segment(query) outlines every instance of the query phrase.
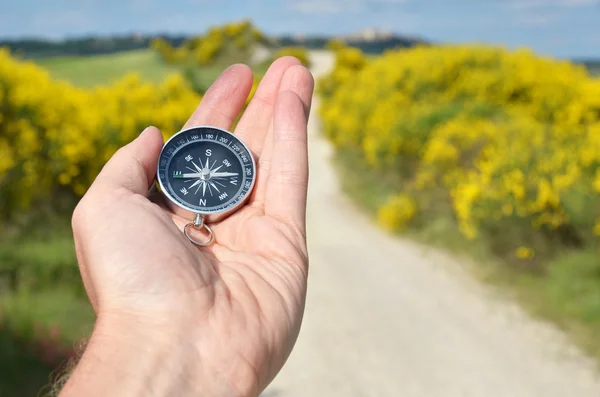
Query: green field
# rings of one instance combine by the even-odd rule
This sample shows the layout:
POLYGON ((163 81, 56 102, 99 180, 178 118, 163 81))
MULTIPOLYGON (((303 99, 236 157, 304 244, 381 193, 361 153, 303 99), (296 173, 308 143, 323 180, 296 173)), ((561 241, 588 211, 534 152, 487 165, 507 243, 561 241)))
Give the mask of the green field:
POLYGON ((168 74, 178 72, 177 68, 165 65, 158 58, 152 50, 137 50, 121 53, 83 57, 68 56, 36 59, 38 64, 48 69, 54 78, 69 81, 76 85, 83 87, 90 87, 112 83, 128 73, 134 72, 139 73, 143 80, 154 82, 161 82, 168 74))
MULTIPOLYGON (((182 67, 165 65, 151 49, 124 52, 113 54, 82 57, 72 56, 53 57, 36 59, 36 63, 50 71, 53 78, 68 81, 78 86, 85 88, 109 84, 118 80, 128 73, 138 73, 144 81, 158 83, 164 80, 170 73, 180 73, 185 76, 195 89, 203 94, 228 65, 222 62, 214 66, 196 67, 182 67)), ((260 77, 265 73, 268 67, 268 62, 253 66, 256 75, 260 77)))
POLYGON ((92 309, 86 298, 79 276, 71 233, 66 222, 62 224, 48 224, 45 228, 22 237, 2 237, 0 246, 0 396, 36 396, 41 388, 51 383, 50 374, 59 366, 65 363, 76 341, 89 336, 95 317, 92 309))

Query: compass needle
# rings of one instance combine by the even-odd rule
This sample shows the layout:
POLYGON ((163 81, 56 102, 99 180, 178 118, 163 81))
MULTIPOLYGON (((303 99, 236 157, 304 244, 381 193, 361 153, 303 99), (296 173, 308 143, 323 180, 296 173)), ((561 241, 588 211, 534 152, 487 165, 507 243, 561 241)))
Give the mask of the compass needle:
POLYGON ((223 178, 228 177, 237 176, 240 174, 238 173, 226 172, 216 173, 216 172, 211 174, 211 178, 223 178))

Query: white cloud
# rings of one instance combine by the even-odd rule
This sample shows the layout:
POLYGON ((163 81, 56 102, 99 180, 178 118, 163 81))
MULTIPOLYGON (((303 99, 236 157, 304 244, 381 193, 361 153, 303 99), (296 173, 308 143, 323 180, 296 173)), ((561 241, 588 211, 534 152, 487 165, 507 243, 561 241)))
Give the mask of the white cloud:
POLYGON ((394 5, 407 3, 409 1, 407 0, 366 0, 367 3, 386 4, 394 5))
POLYGON ((355 13, 368 10, 370 5, 398 5, 406 3, 409 0, 290 0, 288 3, 288 8, 289 10, 306 14, 327 14, 350 13, 355 13))
POLYGON ((540 27, 551 26, 561 19, 558 9, 577 8, 583 8, 593 6, 600 4, 600 0, 509 0, 508 7, 514 11, 516 16, 516 21, 521 25, 531 27, 540 27))
POLYGON ((528 15, 525 15, 519 18, 518 17, 518 22, 522 25, 532 27, 537 27, 550 26, 556 22, 561 18, 556 14, 532 14, 528 15))
POLYGON ((600 4, 599 0, 512 0, 508 2, 508 6, 513 9, 518 10, 525 10, 542 8, 547 7, 559 7, 570 8, 585 7, 592 6, 600 4))
POLYGON ((358 12, 361 10, 362 2, 357 0, 292 0, 289 4, 289 10, 307 14, 332 14, 354 12, 358 12))

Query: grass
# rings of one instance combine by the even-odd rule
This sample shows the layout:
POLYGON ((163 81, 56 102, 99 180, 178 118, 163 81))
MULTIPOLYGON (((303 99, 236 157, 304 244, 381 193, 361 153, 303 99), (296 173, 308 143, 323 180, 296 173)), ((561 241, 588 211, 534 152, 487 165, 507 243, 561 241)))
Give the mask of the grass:
MULTIPOLYGON (((497 254, 494 241, 481 238, 475 241, 466 240, 459 231, 457 223, 449 209, 441 204, 428 214, 420 214, 402 235, 423 243, 442 248, 470 259, 465 262, 475 276, 488 283, 499 286, 509 297, 517 300, 535 316, 552 321, 565 331, 585 352, 600 360, 600 277, 600 267, 599 254, 596 249, 563 250, 560 254, 545 261, 541 271, 533 271, 526 267, 519 267, 497 254)), ((404 184, 398 175, 380 170, 374 170, 365 166, 361 168, 361 178, 356 178, 356 166, 362 162, 359 152, 338 149, 335 158, 336 167, 341 177, 342 189, 352 200, 370 216, 374 218, 379 207, 404 184)))
POLYGON ((0 396, 21 397, 37 396, 40 390, 50 382, 50 374, 54 369, 54 365, 44 362, 37 353, 31 351, 26 347, 22 343, 14 334, 11 330, 5 327, 0 327, 0 396))
POLYGON ((49 70, 52 76, 57 79, 69 81, 75 85, 87 88, 111 83, 119 79, 128 73, 133 72, 139 73, 143 80, 154 82, 161 82, 168 74, 178 72, 177 68, 166 65, 161 62, 151 49, 130 51, 113 54, 84 57, 66 56, 36 59, 37 63, 49 70))
MULTIPOLYGON (((37 59, 36 63, 49 70, 53 78, 68 81, 78 86, 85 88, 108 84, 118 80, 128 73, 134 72, 139 74, 143 80, 157 83, 163 81, 170 73, 182 73, 198 92, 204 93, 228 65, 236 62, 234 58, 230 62, 224 60, 215 65, 203 67, 170 66, 163 63, 151 49, 122 52, 113 54, 83 57, 73 56, 63 56, 37 59)), ((269 65, 265 63, 252 66, 257 77, 263 76, 269 65)))
POLYGON ((75 340, 89 333, 94 317, 87 300, 79 273, 71 232, 66 225, 58 224, 50 228, 54 231, 42 237, 39 231, 33 230, 20 237, 6 238, 0 243, 0 277, 10 275, 8 280, 0 278, 0 320, 28 339, 35 340, 36 328, 41 329, 60 328, 62 336, 61 341, 70 344, 75 340))
POLYGON ((3 298, 0 302, 4 324, 8 326, 22 338, 29 341, 34 341, 48 337, 56 338, 57 347, 70 348, 77 341, 90 335, 95 318, 95 314, 86 298, 75 292, 66 283, 53 289, 37 291, 21 289, 3 298))
POLYGON ((78 271, 71 234, 67 226, 53 225, 51 233, 34 230, 25 237, 4 238, 0 240, 0 396, 35 396, 43 386, 48 385, 50 373, 68 358, 76 341, 89 336, 95 319, 94 313, 85 295, 78 271))

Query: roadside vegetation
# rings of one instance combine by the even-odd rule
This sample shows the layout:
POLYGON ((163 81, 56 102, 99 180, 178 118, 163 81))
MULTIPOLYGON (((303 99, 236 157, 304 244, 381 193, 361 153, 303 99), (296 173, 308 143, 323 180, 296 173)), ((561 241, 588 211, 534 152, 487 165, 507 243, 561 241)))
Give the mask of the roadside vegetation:
POLYGON ((600 231, 600 80, 591 76, 583 66, 542 57, 525 50, 513 52, 487 46, 431 46, 392 51, 377 57, 367 57, 357 49, 337 46, 335 69, 319 83, 322 99, 320 112, 326 136, 335 145, 346 191, 386 229, 473 256, 483 265, 476 268, 482 276, 505 285, 535 312, 554 321, 572 334, 590 352, 600 358, 600 261, 598 256, 600 231))

